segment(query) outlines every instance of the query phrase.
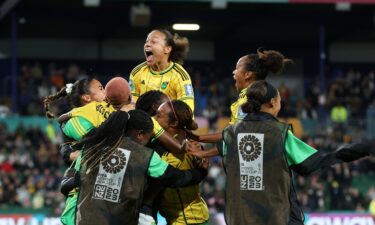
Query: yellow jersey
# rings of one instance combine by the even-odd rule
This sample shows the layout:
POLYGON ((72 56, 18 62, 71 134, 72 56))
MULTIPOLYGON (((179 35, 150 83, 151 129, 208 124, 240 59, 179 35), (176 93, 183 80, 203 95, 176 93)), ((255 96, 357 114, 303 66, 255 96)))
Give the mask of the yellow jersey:
POLYGON ((95 127, 97 127, 102 123, 108 118, 110 114, 116 111, 113 107, 113 106, 104 101, 102 102, 93 101, 81 107, 75 108, 70 111, 69 116, 72 118, 78 117, 82 117, 87 120, 95 127))
POLYGON ((154 136, 152 137, 155 139, 159 138, 164 132, 164 130, 159 124, 154 117, 151 117, 154 127, 153 132, 154 136))
POLYGON ((194 113, 194 93, 190 77, 189 75, 183 67, 177 63, 170 62, 168 68, 163 71, 159 72, 154 71, 144 62, 133 69, 130 75, 129 82, 130 87, 132 96, 135 101, 137 100, 139 96, 148 91, 153 90, 158 90, 164 93, 172 99, 184 101, 186 103, 187 103, 194 113))
POLYGON ((247 88, 245 88, 241 90, 238 98, 236 102, 233 103, 230 108, 231 112, 231 116, 229 124, 232 125, 237 122, 244 119, 247 114, 242 111, 241 105, 247 102, 247 98, 246 93, 247 88))
MULTIPOLYGON (((199 185, 193 185, 188 187, 180 188, 166 188, 162 195, 160 202, 159 208, 160 214, 166 218, 168 224, 174 225, 197 224, 203 223, 209 220, 209 215, 208 208, 203 198, 201 197, 200 192, 199 185)), ((184 153, 180 154, 174 154, 167 152, 165 152, 162 157, 162 159, 172 166, 181 170, 186 170, 190 169, 194 167, 193 162, 193 157, 190 155, 184 153)))
MULTIPOLYGON (((94 127, 99 127, 107 118, 108 120, 109 115, 116 111, 113 106, 105 102, 98 102, 94 101, 84 106, 72 109, 69 113, 71 119, 70 121, 73 128, 78 131, 83 131, 79 133, 83 136, 90 130, 94 127), (82 118, 88 121, 91 124, 84 123, 82 118)), ((151 116, 154 127, 153 132, 155 140, 164 133, 164 130, 155 119, 151 116)))

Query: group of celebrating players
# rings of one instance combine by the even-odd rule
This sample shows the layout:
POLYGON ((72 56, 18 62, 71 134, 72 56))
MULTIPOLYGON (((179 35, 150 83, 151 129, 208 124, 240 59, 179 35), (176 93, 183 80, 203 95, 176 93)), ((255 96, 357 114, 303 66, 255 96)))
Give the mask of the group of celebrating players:
POLYGON ((209 213, 206 203, 200 194, 199 183, 207 176, 208 157, 222 156, 227 176, 225 220, 230 225, 303 224, 303 214, 298 205, 292 182, 292 170, 304 175, 336 163, 352 161, 374 153, 367 143, 348 144, 329 154, 323 155, 294 136, 289 125, 277 121, 281 98, 278 90, 265 80, 268 74, 278 74, 290 60, 275 50, 259 50, 255 53, 246 55, 239 59, 233 72, 236 88, 239 93, 239 99, 232 104, 230 124, 223 132, 198 136, 192 133, 199 127, 194 120, 194 92, 190 77, 182 65, 189 48, 188 39, 161 29, 149 32, 144 47, 146 61, 132 69, 128 83, 124 78, 118 76, 112 79, 103 87, 100 81, 92 78, 79 80, 72 84, 68 84, 58 92, 45 98, 46 117, 56 118, 50 110, 50 104, 61 98, 68 98, 72 106, 71 111, 58 117, 66 141, 60 150, 64 161, 68 166, 61 185, 61 192, 68 198, 60 221, 65 225, 90 225, 97 224, 155 225, 158 211, 170 225, 191 224, 208 224, 209 213), (203 150, 199 142, 217 143, 214 148, 203 150))

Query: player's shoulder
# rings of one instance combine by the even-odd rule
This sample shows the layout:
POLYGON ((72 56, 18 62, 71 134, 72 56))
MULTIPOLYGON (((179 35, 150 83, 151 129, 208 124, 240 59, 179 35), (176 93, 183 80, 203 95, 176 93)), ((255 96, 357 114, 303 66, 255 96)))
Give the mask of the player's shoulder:
POLYGON ((174 65, 172 69, 173 69, 181 80, 184 81, 190 80, 190 77, 186 70, 179 64, 178 63, 174 63, 174 65))
POLYGON ((80 111, 89 110, 96 107, 99 102, 95 101, 92 101, 84 105, 73 109, 75 111, 80 111))
POLYGON ((147 62, 145 62, 147 61, 143 62, 135 67, 133 69, 130 74, 133 76, 134 76, 141 71, 143 71, 141 70, 147 68, 147 62))

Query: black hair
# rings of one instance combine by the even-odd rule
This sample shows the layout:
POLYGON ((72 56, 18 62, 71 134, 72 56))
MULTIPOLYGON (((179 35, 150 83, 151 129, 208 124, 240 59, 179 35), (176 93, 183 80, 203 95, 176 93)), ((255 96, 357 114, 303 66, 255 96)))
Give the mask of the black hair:
POLYGON ((172 48, 171 52, 168 59, 170 61, 176 62, 180 64, 183 64, 183 62, 189 50, 189 42, 188 38, 179 36, 176 32, 173 36, 168 30, 164 29, 156 29, 156 31, 158 31, 164 34, 165 35, 165 39, 167 46, 171 46, 172 48))
POLYGON ((146 92, 139 97, 136 103, 135 108, 141 110, 145 112, 150 116, 152 116, 156 115, 156 110, 163 102, 163 97, 167 97, 167 95, 160 91, 156 90, 152 90, 146 92))
POLYGON ((246 113, 252 113, 259 112, 262 104, 270 102, 272 98, 275 98, 278 94, 278 92, 276 88, 269 83, 263 80, 262 81, 258 81, 254 82, 249 88, 248 87, 246 92, 247 100, 241 107, 242 107, 242 111, 246 113))
POLYGON ((246 55, 245 70, 254 72, 255 76, 255 80, 265 80, 268 74, 271 73, 276 74, 282 71, 284 67, 285 64, 293 61, 289 59, 284 57, 284 55, 277 51, 273 50, 262 50, 258 49, 256 54, 252 54, 246 55))
POLYGON ((51 119, 55 119, 55 115, 51 112, 49 111, 51 103, 62 98, 68 97, 69 101, 73 108, 74 107, 78 107, 82 106, 81 100, 81 96, 85 94, 90 94, 90 83, 95 79, 91 78, 86 78, 79 80, 74 83, 70 92, 71 93, 67 93, 67 87, 63 87, 61 90, 54 94, 45 97, 44 102, 44 107, 47 118, 51 119))
POLYGON ((143 131, 144 133, 148 133, 152 132, 154 127, 151 117, 145 112, 141 110, 136 110, 138 109, 134 110, 131 110, 128 112, 130 116, 130 120, 128 122, 127 127, 127 131, 137 130, 138 131, 143 131))
POLYGON ((169 114, 168 115, 169 121, 173 122, 177 121, 178 122, 178 126, 180 129, 195 130, 199 127, 198 126, 196 122, 194 121, 193 117, 193 113, 190 107, 184 102, 180 100, 172 100, 174 101, 169 101, 166 103, 170 108, 171 109, 169 114))

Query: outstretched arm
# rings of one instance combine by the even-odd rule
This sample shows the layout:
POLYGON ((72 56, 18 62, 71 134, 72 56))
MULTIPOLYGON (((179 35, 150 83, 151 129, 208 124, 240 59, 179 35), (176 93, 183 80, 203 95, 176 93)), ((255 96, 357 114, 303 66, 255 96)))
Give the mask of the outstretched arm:
POLYGON ((308 175, 313 172, 319 169, 326 168, 338 163, 355 161, 356 160, 369 155, 370 147, 368 144, 360 143, 346 144, 340 147, 334 152, 326 153, 322 153, 313 148, 295 137, 292 133, 288 133, 288 136, 286 142, 286 147, 287 157, 288 163, 293 170, 302 175, 308 175))
POLYGON ((207 143, 215 143, 219 142, 222 138, 222 134, 221 132, 219 133, 210 134, 202 135, 198 136, 191 132, 188 132, 187 135, 190 139, 200 142, 207 143))
POLYGON ((212 148, 208 149, 201 149, 201 145, 198 142, 190 140, 187 144, 186 152, 189 154, 198 158, 208 158, 220 155, 219 150, 216 146, 212 148))

